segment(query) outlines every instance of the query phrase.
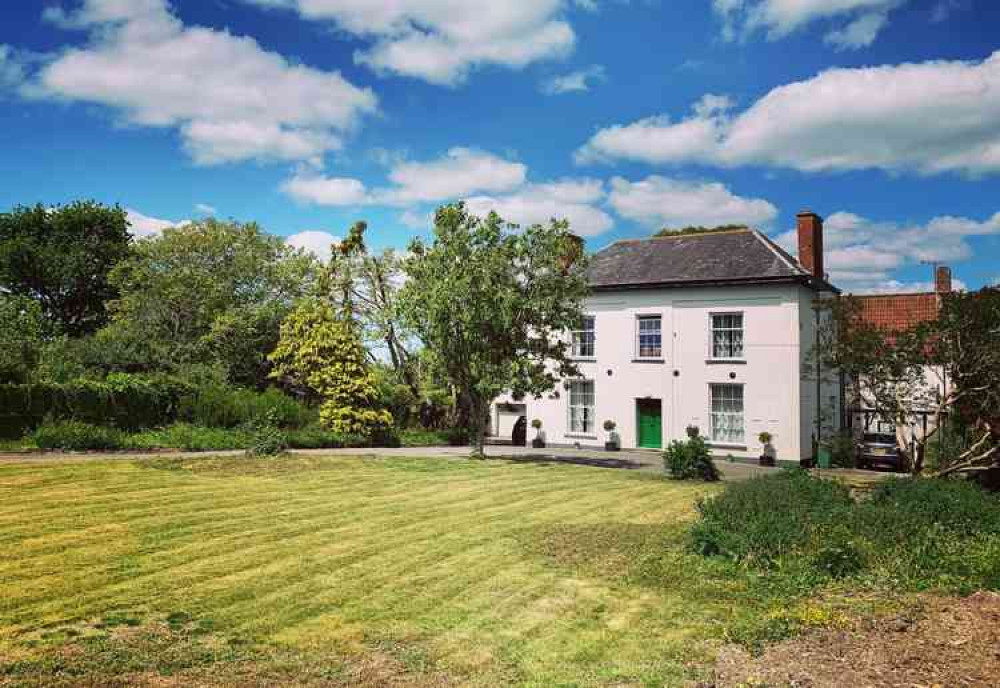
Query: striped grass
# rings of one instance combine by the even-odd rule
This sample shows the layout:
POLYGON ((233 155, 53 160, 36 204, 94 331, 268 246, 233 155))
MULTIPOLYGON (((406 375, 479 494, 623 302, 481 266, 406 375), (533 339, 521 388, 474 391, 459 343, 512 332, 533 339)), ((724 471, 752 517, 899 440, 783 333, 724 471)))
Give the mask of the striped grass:
POLYGON ((717 487, 671 482, 645 475, 579 466, 430 459, 295 456, 275 459, 220 458, 4 464, 0 473, 0 685, 238 685, 255 684, 338 685, 605 686, 676 685, 703 677, 718 645, 736 625, 772 614, 784 598, 685 552, 683 534, 697 500, 717 487))

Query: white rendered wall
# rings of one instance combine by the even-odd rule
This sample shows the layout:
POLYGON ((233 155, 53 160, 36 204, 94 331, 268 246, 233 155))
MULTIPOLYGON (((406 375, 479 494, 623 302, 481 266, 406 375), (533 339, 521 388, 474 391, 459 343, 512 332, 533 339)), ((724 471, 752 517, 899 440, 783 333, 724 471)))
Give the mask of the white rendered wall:
POLYGON ((541 419, 549 444, 592 446, 603 445, 607 435, 602 428, 604 420, 615 420, 624 449, 637 446, 637 399, 661 399, 664 446, 674 439, 683 439, 687 425, 697 425, 706 437, 710 429, 710 383, 738 383, 744 386, 745 441, 738 446, 713 446, 714 454, 754 458, 762 454, 757 435, 765 430, 773 435, 778 460, 797 461, 811 442, 799 400, 803 393, 801 340, 812 310, 802 313, 803 304, 810 303, 814 292, 795 285, 784 285, 618 291, 597 293, 588 299, 586 312, 595 316, 595 360, 579 362, 583 378, 595 380, 596 431, 585 436, 568 433, 568 392, 563 385, 540 399, 525 398, 528 420, 541 419), (745 363, 710 362, 710 314, 714 312, 743 312, 745 363), (661 362, 636 361, 636 316, 658 314, 662 317, 663 357, 661 362))

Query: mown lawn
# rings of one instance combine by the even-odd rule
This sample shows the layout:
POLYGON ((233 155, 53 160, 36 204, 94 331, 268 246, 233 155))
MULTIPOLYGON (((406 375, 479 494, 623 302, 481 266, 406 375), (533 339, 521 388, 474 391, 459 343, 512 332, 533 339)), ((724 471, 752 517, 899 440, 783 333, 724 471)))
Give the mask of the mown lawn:
POLYGON ((706 677, 718 645, 817 617, 823 624, 833 617, 784 591, 769 589, 767 580, 687 553, 684 538, 696 498, 720 488, 666 481, 653 476, 577 466, 440 460, 289 457, 274 459, 217 459, 0 464, 0 685, 351 685, 596 686, 673 685, 706 677))

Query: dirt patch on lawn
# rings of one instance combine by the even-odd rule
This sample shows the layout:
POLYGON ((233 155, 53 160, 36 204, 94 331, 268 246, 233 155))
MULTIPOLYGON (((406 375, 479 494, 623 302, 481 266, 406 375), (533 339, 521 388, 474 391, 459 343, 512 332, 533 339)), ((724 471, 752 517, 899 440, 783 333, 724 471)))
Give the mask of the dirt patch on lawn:
POLYGON ((458 683, 452 677, 429 666, 414 667, 407 660, 414 651, 406 646, 372 647, 357 655, 341 655, 333 652, 299 651, 285 646, 259 645, 223 636, 210 630, 211 625, 176 612, 163 619, 142 621, 134 616, 113 614, 102 620, 48 631, 6 651, 0 646, 0 688, 230 688, 286 686, 301 688, 450 688, 458 683))
POLYGON ((905 688, 938 686, 951 688, 997 686, 1000 681, 1000 594, 981 592, 966 598, 926 596, 915 610, 888 618, 858 621, 848 629, 815 631, 771 646, 759 657, 752 657, 743 649, 731 646, 724 648, 717 662, 714 682, 705 685, 717 688, 779 687, 812 688, 868 687, 905 688))

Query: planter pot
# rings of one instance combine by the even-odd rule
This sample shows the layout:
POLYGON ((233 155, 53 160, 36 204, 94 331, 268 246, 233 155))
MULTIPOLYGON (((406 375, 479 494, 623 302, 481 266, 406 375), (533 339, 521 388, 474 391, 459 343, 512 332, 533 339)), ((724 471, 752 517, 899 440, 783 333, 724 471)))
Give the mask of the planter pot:
POLYGON ((605 444, 605 451, 620 451, 620 446, 618 442, 607 441, 605 444))
POLYGON ((766 455, 761 455, 759 458, 759 465, 766 467, 773 467, 776 465, 776 461, 774 457, 766 455))
POLYGON ((545 440, 538 438, 532 439, 532 447, 536 449, 541 449, 545 448, 545 440))

